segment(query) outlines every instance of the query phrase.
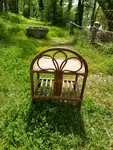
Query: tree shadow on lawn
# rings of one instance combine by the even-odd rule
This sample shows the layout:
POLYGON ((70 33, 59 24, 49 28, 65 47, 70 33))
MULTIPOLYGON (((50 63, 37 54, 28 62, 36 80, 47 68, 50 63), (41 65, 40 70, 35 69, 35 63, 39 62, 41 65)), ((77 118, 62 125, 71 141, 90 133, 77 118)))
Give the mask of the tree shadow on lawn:
POLYGON ((40 127, 44 127, 42 128, 47 131, 48 129, 48 132, 52 132, 53 133, 57 131, 58 132, 63 135, 67 135, 71 134, 78 135, 84 140, 86 140, 86 135, 85 131, 84 124, 80 111, 78 111, 72 103, 66 103, 58 101, 41 101, 43 102, 39 102, 36 104, 31 104, 31 105, 28 111, 27 121, 26 132, 32 132, 33 134, 33 131, 40 128, 40 127))

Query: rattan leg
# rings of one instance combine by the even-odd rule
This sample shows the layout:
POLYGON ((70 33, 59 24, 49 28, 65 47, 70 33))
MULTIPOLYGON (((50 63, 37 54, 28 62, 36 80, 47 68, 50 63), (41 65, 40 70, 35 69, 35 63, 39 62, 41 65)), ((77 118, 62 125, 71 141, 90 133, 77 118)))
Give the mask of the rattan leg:
POLYGON ((76 103, 76 108, 79 110, 81 110, 81 106, 82 102, 81 101, 76 103))

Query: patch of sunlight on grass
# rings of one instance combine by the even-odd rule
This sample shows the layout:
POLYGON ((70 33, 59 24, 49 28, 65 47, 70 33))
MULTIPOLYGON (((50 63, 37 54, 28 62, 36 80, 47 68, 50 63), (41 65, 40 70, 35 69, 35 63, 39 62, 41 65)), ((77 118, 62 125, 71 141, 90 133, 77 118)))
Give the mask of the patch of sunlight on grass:
POLYGON ((112 92, 113 86, 113 76, 109 76, 102 74, 90 74, 88 78, 88 80, 86 90, 85 96, 87 97, 91 97, 94 101, 95 102, 101 107, 107 108, 111 108, 112 110, 113 106, 113 102, 112 104, 113 96, 113 90, 112 92))

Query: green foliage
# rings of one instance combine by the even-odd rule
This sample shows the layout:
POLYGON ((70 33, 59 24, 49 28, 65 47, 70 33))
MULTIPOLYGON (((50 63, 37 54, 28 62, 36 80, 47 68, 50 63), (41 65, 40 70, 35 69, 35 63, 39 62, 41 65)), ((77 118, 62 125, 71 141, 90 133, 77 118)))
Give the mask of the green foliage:
MULTIPOLYGON (((71 9, 71 7, 68 11, 68 4, 69 3, 65 4, 65 1, 61 1, 57 0, 58 1, 50 0, 52 1, 48 0, 45 0, 44 3, 44 8, 43 12, 44 14, 44 18, 46 21, 50 21, 52 24, 60 26, 65 26, 67 22, 68 23, 71 19, 72 21, 74 17, 74 10, 76 9, 71 9)), ((73 1, 70 1, 70 8, 71 6, 71 2, 73 1)))
POLYGON ((104 43, 101 47, 102 52, 103 52, 108 55, 112 55, 113 53, 113 43, 104 43))
POLYGON ((89 39, 90 41, 90 36, 88 32, 88 30, 84 30, 80 29, 82 30, 76 29, 74 31, 74 38, 72 42, 74 44, 78 44, 85 45, 86 42, 90 42, 89 39))
POLYGON ((30 6, 26 5, 24 6, 23 15, 24 17, 29 18, 30 16, 30 6))
POLYGON ((8 34, 7 35, 8 28, 6 24, 2 18, 0 18, 0 39, 3 39, 7 38, 8 34))
POLYGON ((56 42, 58 47, 62 41, 71 43, 71 38, 73 37, 68 36, 68 30, 51 26, 49 26, 50 31, 47 38, 43 40, 31 38, 27 38, 25 35, 25 30, 26 26, 40 24, 40 22, 33 21, 27 20, 25 26, 23 22, 23 24, 17 24, 6 19, 1 19, 3 23, 0 23, 1 28, 4 28, 4 33, 7 32, 7 37, 9 37, 6 43, 5 37, 0 40, 0 65, 1 63, 0 72, 0 150, 8 149, 11 150, 23 150, 27 149, 29 150, 33 149, 46 150, 50 149, 67 150, 75 149, 78 150, 84 149, 91 150, 105 150, 112 149, 112 132, 113 121, 112 123, 113 105, 112 101, 113 95, 113 76, 109 76, 113 71, 109 72, 110 68, 112 71, 112 63, 113 57, 101 50, 100 48, 96 48, 88 43, 85 38, 86 32, 79 31, 75 35, 78 42, 74 45, 69 45, 78 52, 87 60, 89 67, 89 75, 83 105, 81 111, 82 112, 78 112, 74 106, 70 103, 52 102, 40 102, 35 105, 31 104, 30 80, 29 73, 29 68, 31 61, 38 52, 50 47, 56 42), (84 39, 80 38, 83 36, 84 39))
POLYGON ((110 58, 110 59, 106 61, 106 71, 109 75, 113 75, 113 56, 111 57, 110 58))
POLYGON ((113 31, 113 21, 112 23, 113 18, 112 14, 113 6, 113 0, 108 1, 106 0, 100 1, 102 0, 98 0, 98 2, 100 6, 101 7, 104 14, 106 18, 108 25, 108 27, 109 31, 113 31))
POLYGON ((64 28, 54 27, 50 27, 50 32, 49 36, 52 37, 65 37, 67 34, 66 30, 64 28))
POLYGON ((20 17, 13 14, 8 14, 10 15, 2 15, 0 19, 0 37, 1 41, 2 39, 6 40, 10 40, 11 37, 12 39, 12 35, 15 35, 22 34, 23 31, 25 31, 25 29, 21 29, 23 28, 17 24, 14 23, 19 23, 23 21, 24 23, 26 21, 23 16, 22 18, 20 15, 20 17))
POLYGON ((9 20, 13 23, 19 23, 17 24, 21 23, 25 23, 26 21, 26 19, 21 15, 16 15, 12 13, 7 13, 9 14, 2 14, 1 17, 5 20, 9 20))

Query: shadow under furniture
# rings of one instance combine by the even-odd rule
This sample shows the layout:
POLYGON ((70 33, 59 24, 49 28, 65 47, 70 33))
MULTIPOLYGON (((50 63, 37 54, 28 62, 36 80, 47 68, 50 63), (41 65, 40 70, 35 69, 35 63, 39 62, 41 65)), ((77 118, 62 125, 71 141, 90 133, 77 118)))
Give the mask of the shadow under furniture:
POLYGON ((88 66, 84 58, 76 52, 67 48, 55 47, 57 48, 51 48, 43 51, 36 56, 32 61, 30 67, 31 88, 32 97, 32 101, 35 102, 43 100, 56 100, 71 101, 76 102, 76 106, 79 110, 81 108, 81 104, 83 99, 84 89, 85 91, 86 82, 88 74, 88 66))

